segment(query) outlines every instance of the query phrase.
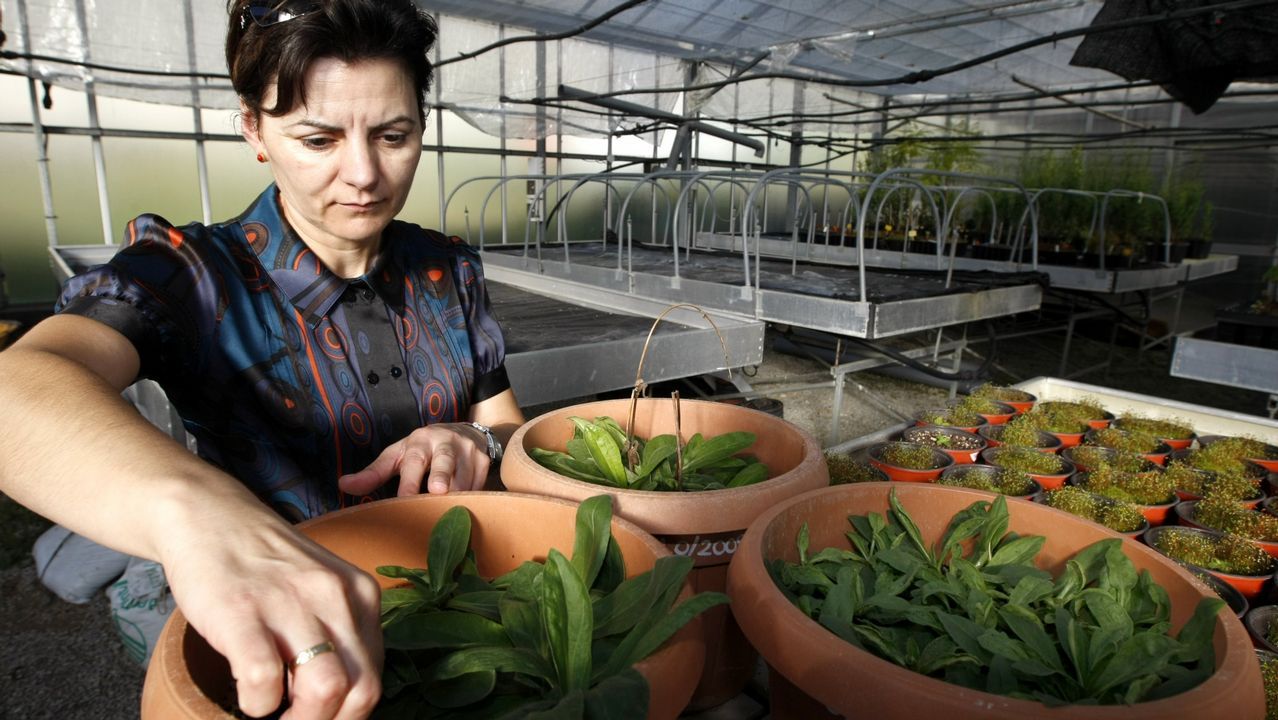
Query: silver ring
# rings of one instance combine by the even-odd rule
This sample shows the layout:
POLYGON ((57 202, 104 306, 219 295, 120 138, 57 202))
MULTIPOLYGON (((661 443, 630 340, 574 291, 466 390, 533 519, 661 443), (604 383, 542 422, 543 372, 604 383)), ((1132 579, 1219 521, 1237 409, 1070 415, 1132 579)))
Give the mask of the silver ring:
POLYGON ((334 642, 326 640, 326 641, 306 649, 296 655, 290 663, 290 668, 295 669, 309 662, 318 656, 335 650, 334 642))

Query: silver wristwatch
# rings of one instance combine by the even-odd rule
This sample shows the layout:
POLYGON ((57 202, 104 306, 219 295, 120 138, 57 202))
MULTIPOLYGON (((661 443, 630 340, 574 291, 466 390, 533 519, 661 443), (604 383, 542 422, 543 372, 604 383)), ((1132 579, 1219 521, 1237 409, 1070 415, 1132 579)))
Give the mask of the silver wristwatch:
POLYGON ((468 424, 483 433, 486 441, 486 450, 489 457, 492 462, 496 462, 500 461, 503 455, 503 449, 502 445, 490 428, 480 423, 471 421, 468 424))

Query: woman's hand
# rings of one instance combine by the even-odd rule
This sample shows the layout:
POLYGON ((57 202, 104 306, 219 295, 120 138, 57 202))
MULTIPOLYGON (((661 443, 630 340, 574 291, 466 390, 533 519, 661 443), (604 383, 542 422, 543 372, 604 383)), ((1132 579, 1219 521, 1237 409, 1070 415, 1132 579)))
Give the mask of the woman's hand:
MULTIPOLYGON (((277 709, 287 686, 289 706, 284 719, 367 718, 379 699, 383 649, 379 619, 380 591, 374 578, 348 564, 305 537, 269 511, 260 514, 242 507, 231 517, 222 512, 210 513, 187 505, 175 512, 194 521, 177 534, 161 559, 177 603, 193 627, 229 662, 241 711, 257 717, 277 709), (304 651, 319 646, 322 650, 303 665, 292 667, 291 661, 304 651)), ((220 505, 230 511, 234 504, 220 505)))
POLYGON ((442 423, 419 428, 403 439, 389 446, 365 470, 339 477, 339 487, 343 492, 354 495, 367 495, 399 475, 398 496, 414 495, 422 492, 441 493, 483 489, 491 462, 487 452, 487 442, 483 432, 467 423, 442 423))

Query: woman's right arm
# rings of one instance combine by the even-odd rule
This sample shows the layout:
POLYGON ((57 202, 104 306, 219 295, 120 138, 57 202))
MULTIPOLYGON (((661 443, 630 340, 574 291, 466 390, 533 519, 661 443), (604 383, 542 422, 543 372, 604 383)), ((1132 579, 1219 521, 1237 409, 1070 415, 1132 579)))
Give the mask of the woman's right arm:
POLYGON ((378 615, 379 593, 375 580, 302 536, 232 477, 195 456, 142 418, 119 394, 137 375, 140 357, 127 337, 94 319, 60 314, 40 323, 0 356, 0 404, 12 418, 0 436, 0 490, 29 508, 104 545, 161 563, 180 608, 191 624, 230 662, 243 712, 265 715, 281 702, 286 661, 305 649, 331 639, 338 651, 321 655, 297 670, 290 684, 291 709, 286 717, 351 718, 367 716, 379 696, 382 653, 378 615))

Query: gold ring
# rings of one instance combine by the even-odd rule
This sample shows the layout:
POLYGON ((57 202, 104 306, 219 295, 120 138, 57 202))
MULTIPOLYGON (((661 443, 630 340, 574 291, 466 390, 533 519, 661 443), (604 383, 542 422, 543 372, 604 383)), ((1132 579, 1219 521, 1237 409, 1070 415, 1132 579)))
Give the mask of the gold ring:
POLYGON ((318 656, 336 650, 333 641, 326 641, 306 649, 296 655, 290 663, 290 668, 295 669, 309 662, 318 656))

